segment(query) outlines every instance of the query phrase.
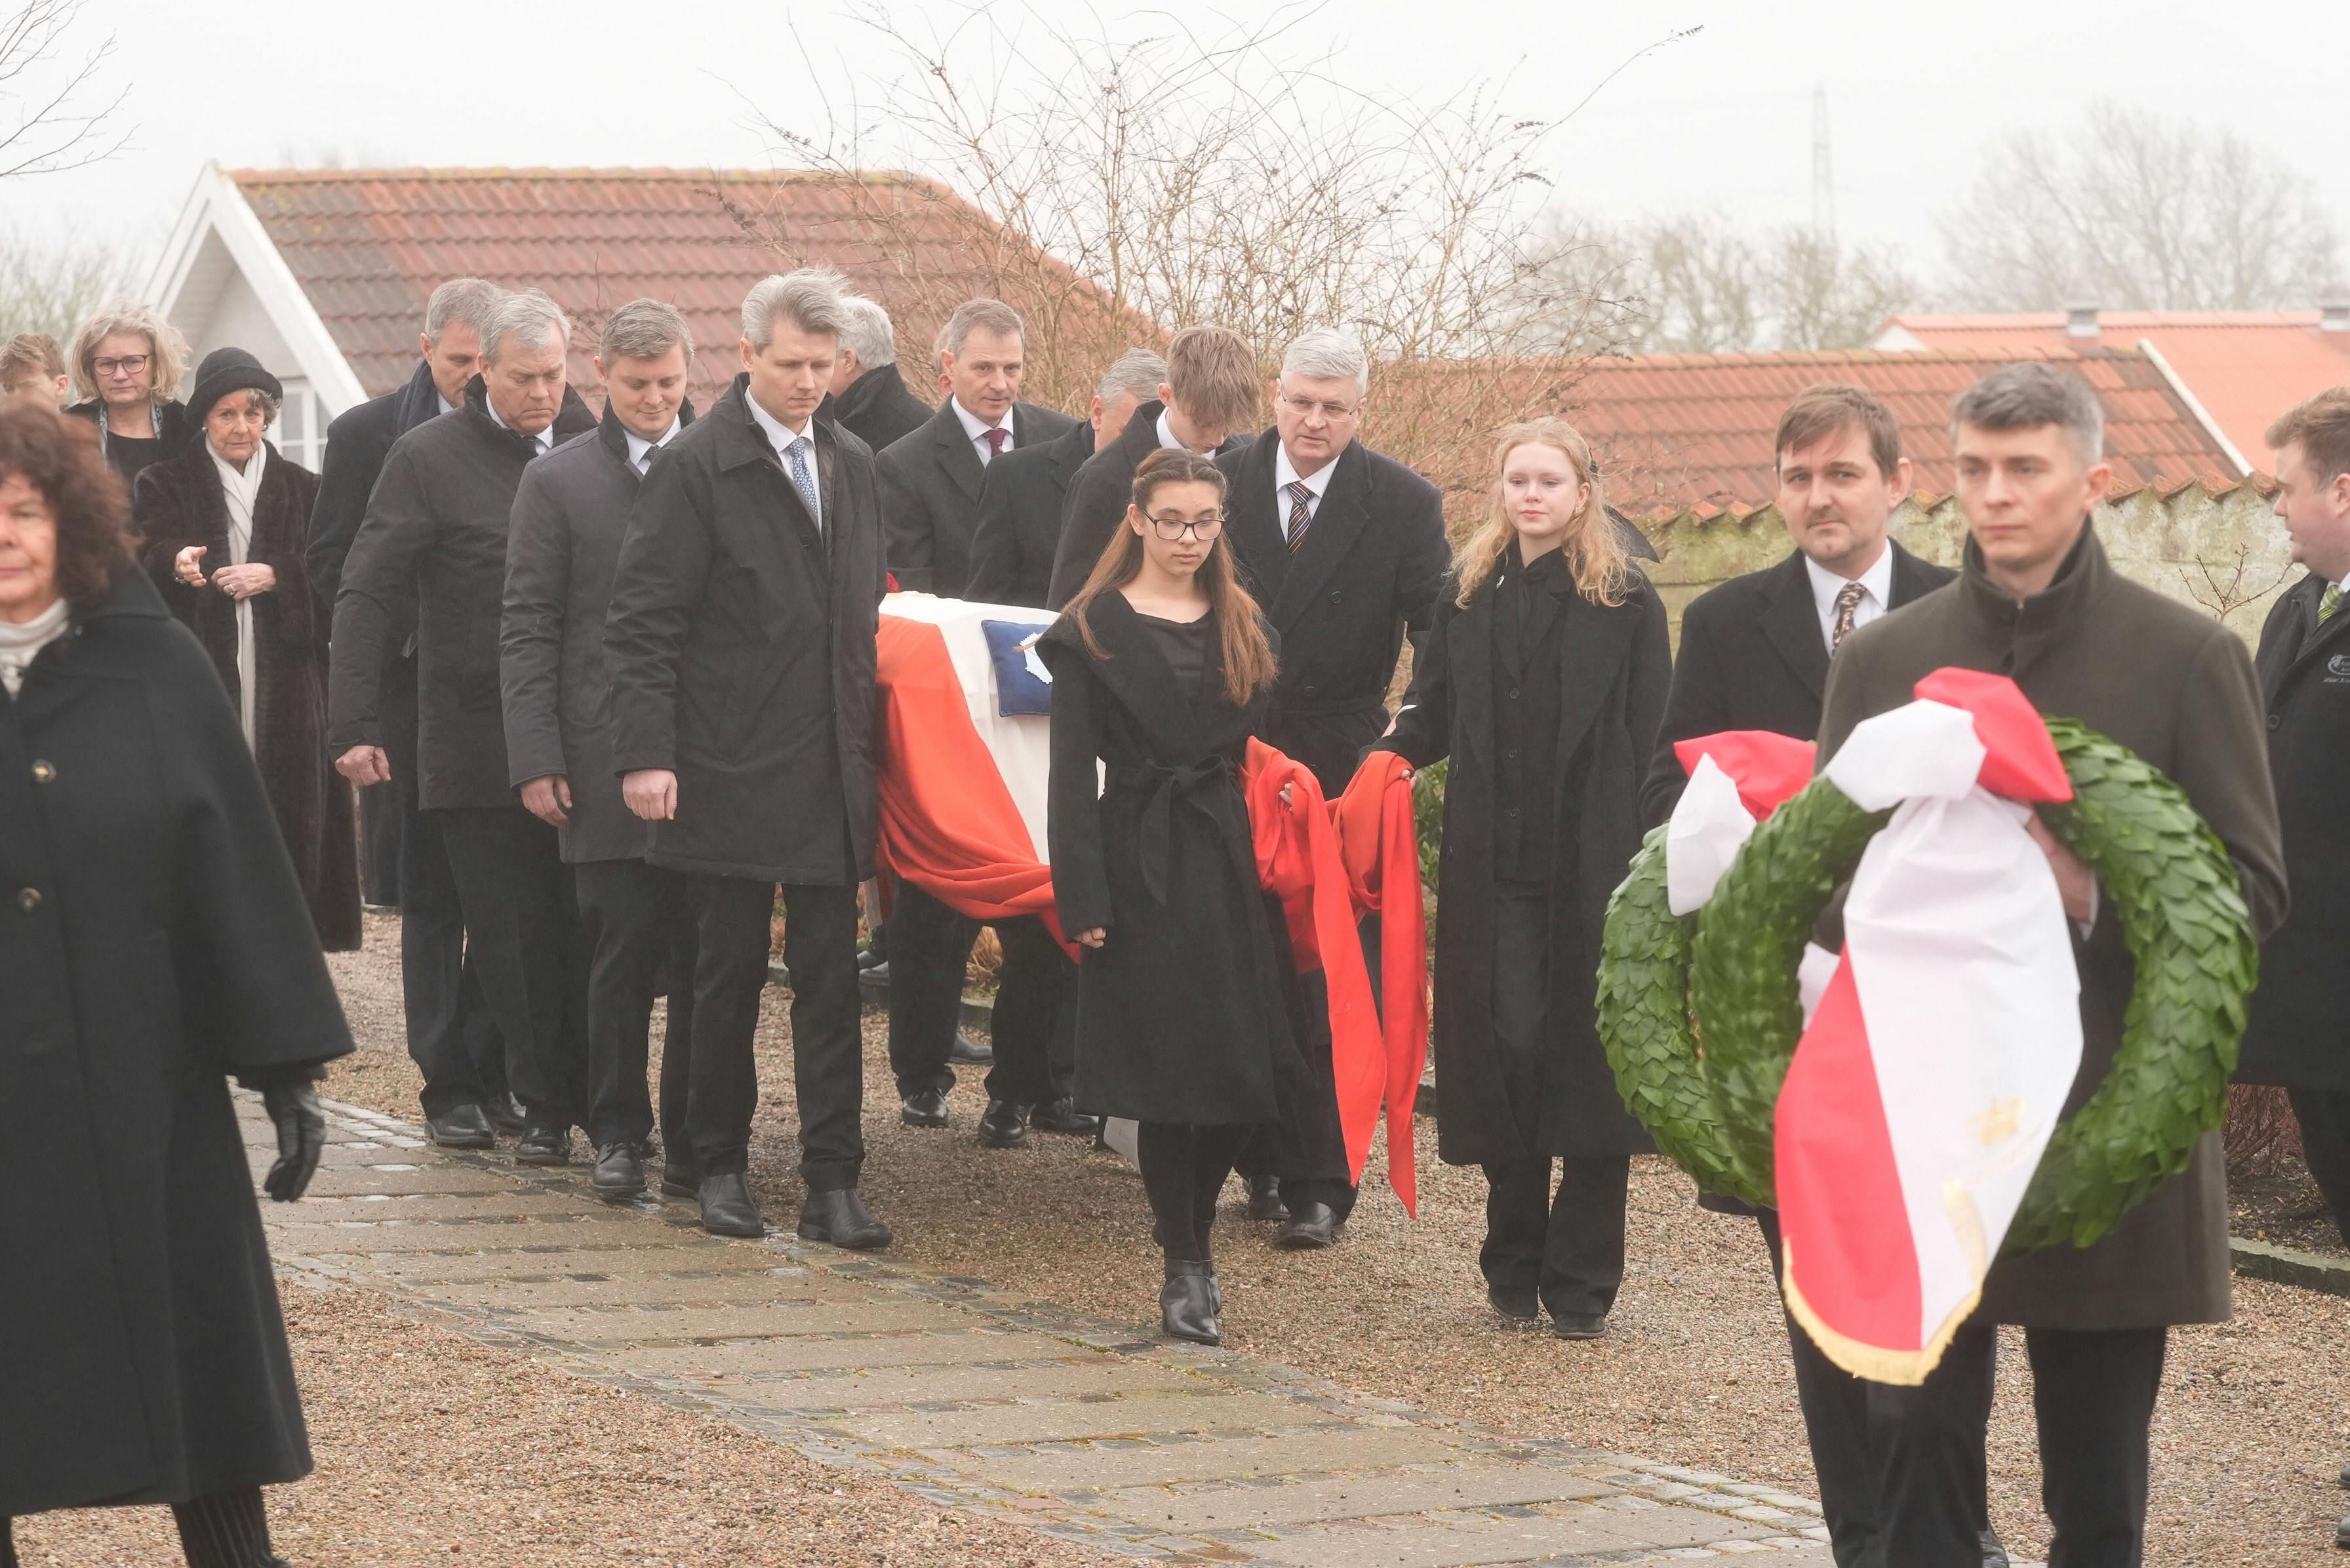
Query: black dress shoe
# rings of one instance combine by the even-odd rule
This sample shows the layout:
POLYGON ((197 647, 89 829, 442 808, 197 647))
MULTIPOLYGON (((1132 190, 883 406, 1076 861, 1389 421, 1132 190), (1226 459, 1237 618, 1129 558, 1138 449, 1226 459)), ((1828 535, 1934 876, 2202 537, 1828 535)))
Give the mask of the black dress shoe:
POLYGON ((570 1163, 571 1129, 567 1127, 536 1127, 525 1130, 516 1146, 515 1158, 519 1164, 536 1167, 565 1167, 570 1163))
POLYGON ((691 1166, 673 1159, 665 1164, 660 1190, 664 1196, 684 1199, 696 1199, 700 1195, 701 1177, 691 1166))
POLYGON ((1280 1193, 1278 1178, 1271 1175, 1244 1177, 1248 1196, 1248 1215, 1253 1220, 1278 1222, 1290 1219, 1290 1211, 1280 1193))
POLYGON ((1029 1106, 1001 1099, 990 1099, 979 1127, 978 1140, 982 1146, 995 1148, 1009 1148, 1024 1147, 1028 1140, 1029 1106))
POLYGON ((873 1250, 889 1247, 893 1238, 889 1229, 868 1212, 856 1188, 806 1194, 796 1231, 803 1240, 826 1242, 849 1250, 873 1250))
POLYGON ((949 1053, 949 1059, 951 1063, 973 1065, 992 1065, 995 1059, 992 1047, 979 1042, 963 1031, 958 1029, 949 1053))
POLYGON ((947 1097, 942 1090, 926 1089, 903 1096, 901 1103, 901 1121, 906 1126, 915 1127, 941 1127, 948 1125, 949 1117, 947 1097))
POLYGON ((599 1197, 610 1199, 628 1199, 642 1194, 646 1186, 643 1155, 638 1144, 617 1142, 603 1147, 598 1152, 591 1173, 591 1189, 599 1197))
POLYGON ((1552 1330, 1554 1335, 1564 1340, 1589 1340, 1600 1338, 1607 1333, 1607 1316, 1599 1314, 1559 1314, 1553 1316, 1552 1330))
POLYGON ((1335 1242, 1343 1226, 1329 1205, 1315 1201, 1306 1201, 1296 1204, 1274 1238, 1274 1245, 1284 1250, 1316 1250, 1327 1248, 1335 1242))
POLYGON ((1217 1304, 1218 1294, 1212 1264, 1206 1261, 1165 1260, 1165 1278, 1160 1297, 1163 1329, 1170 1336, 1211 1345, 1220 1345, 1221 1334, 1217 1304))
POLYGON ((1536 1288, 1488 1285, 1488 1303, 1501 1314, 1513 1321, 1526 1323, 1537 1321, 1541 1314, 1536 1288))
POLYGON ((2334 1543, 2338 1549, 2350 1550, 2350 1516, 2346 1516, 2337 1525, 2334 1543))
POLYGON ((859 950, 857 955, 857 966, 860 972, 870 971, 884 967, 888 961, 886 949, 873 946, 868 946, 859 950))
POLYGON ((2350 1465, 2345 1465, 2338 1479, 2338 1483, 2344 1490, 2350 1490, 2350 1465))
POLYGON ((764 1220, 743 1173, 737 1172, 705 1177, 698 1191, 702 1230, 713 1236, 755 1239, 766 1234, 764 1220))
POLYGON ((1073 1136, 1090 1137, 1097 1136, 1103 1123, 1100 1116, 1076 1111, 1073 1099, 1063 1097, 1038 1105, 1032 1113, 1031 1126, 1040 1130, 1073 1136))
POLYGON ((517 1097, 507 1092, 498 1092, 488 1096, 484 1104, 488 1119, 498 1131, 512 1136, 518 1135, 526 1130, 528 1120, 525 1109, 517 1097))
POLYGON ((1999 1537, 1992 1531, 1985 1530, 1981 1532, 1982 1557, 1981 1568, 2012 1568, 2011 1562, 1999 1537))
POLYGON ((868 966, 860 964, 860 979, 886 988, 889 982, 889 964, 885 958, 868 966))
POLYGON ((440 1147, 461 1149, 487 1149, 494 1147, 495 1137, 490 1119, 479 1105, 467 1104, 457 1106, 440 1116, 426 1116, 426 1126, 430 1140, 440 1147))

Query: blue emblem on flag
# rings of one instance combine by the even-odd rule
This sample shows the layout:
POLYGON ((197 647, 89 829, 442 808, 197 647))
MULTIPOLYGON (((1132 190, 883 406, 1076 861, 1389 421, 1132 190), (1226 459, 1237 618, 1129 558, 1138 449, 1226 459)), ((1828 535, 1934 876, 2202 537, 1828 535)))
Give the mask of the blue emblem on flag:
POLYGON ((981 624, 993 662, 999 715, 1005 717, 1049 715, 1051 707, 1051 676, 1034 647, 1051 623, 1028 623, 983 618, 981 624))

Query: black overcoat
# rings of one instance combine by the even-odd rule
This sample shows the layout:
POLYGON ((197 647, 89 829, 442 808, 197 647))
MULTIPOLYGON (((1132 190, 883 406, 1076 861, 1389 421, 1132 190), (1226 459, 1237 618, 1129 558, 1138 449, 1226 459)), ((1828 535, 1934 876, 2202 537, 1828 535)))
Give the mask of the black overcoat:
MULTIPOLYGON (((108 442, 107 461, 124 482, 126 489, 133 485, 145 466, 177 456, 201 433, 201 421, 178 400, 158 402, 155 430, 161 445, 135 463, 125 448, 108 442)), ((91 400, 66 407, 63 412, 98 424, 103 403, 99 400, 91 400)))
POLYGON ((604 649, 612 693, 614 772, 670 769, 679 780, 675 819, 652 825, 646 859, 673 869, 793 884, 843 886, 869 877, 879 815, 873 751, 879 606, 887 586, 871 453, 861 441, 818 415, 812 421, 822 518, 821 532, 747 403, 747 376, 741 375, 707 413, 671 441, 641 485, 620 551, 604 649))
MULTIPOLYGON (((248 562, 272 566, 277 586, 250 600, 254 612, 256 674, 255 756, 274 812, 300 880, 319 940, 328 950, 356 950, 361 935, 353 791, 325 753, 327 621, 307 578, 306 540, 317 485, 317 476, 286 460, 270 447, 254 504, 248 562)), ((147 466, 136 485, 133 521, 141 539, 143 563, 171 609, 203 643, 234 705, 240 701, 235 601, 213 587, 194 587, 176 581, 173 560, 183 547, 203 545, 206 576, 230 564, 227 499, 207 441, 201 434, 181 456, 147 466)))
POLYGON ((2242 1082, 2350 1092, 2350 616, 2338 613, 2318 627, 2315 613, 2326 584, 2312 574, 2278 597, 2263 628, 2254 665, 2266 713, 2269 761, 2280 814, 2290 887, 2290 913, 2265 943, 2236 1078, 2242 1082))
POLYGON ((38 655, 14 700, 0 691, 0 1142, 8 1151, 8 1191, 0 1214, 0 1516, 102 1502, 151 1503, 300 1478, 311 1461, 246 1155, 224 1075, 256 1085, 308 1076, 352 1046, 304 900, 234 714, 202 648, 171 616, 147 577, 125 562, 109 600, 38 655))
POLYGON ((1090 421, 1080 421, 1060 437, 1040 445, 1011 451, 989 463, 980 497, 978 520, 971 545, 971 570, 963 596, 977 602, 1044 608, 1049 596, 1052 569, 1068 490, 1079 468, 1094 454, 1095 432, 1090 421))
MULTIPOLYGON (((1673 748, 1679 741, 1731 731, 1759 730, 1810 741, 1817 734, 1830 661, 1804 558, 1795 550, 1773 566, 1726 580, 1699 596, 1685 607, 1669 701, 1643 794, 1644 808, 1651 824, 1669 818, 1688 781, 1673 748)), ((1957 575, 1888 542, 1893 556, 1887 610, 1901 607, 1951 581, 1957 575)))
MULTIPOLYGON (((1155 400, 1138 405, 1117 440, 1085 460, 1069 485, 1048 587, 1046 607, 1058 611, 1081 588, 1116 533, 1130 504, 1133 478, 1142 461, 1161 446, 1157 426, 1166 406, 1155 400)), ((1211 454, 1220 460, 1250 445, 1250 436, 1236 432, 1211 454)))
POLYGON ((1512 1108, 1492 1020, 1495 897, 1495 704, 1512 694, 1495 690, 1493 583, 1490 578, 1462 608, 1448 583, 1409 692, 1390 734, 1378 742, 1419 768, 1449 756, 1436 927, 1434 1034, 1440 1158, 1451 1164, 1477 1164, 1555 1156, 1597 1158, 1646 1151, 1653 1146, 1621 1100, 1596 1027, 1596 976, 1607 902, 1641 844, 1640 787, 1666 702, 1671 666, 1666 611, 1654 589, 1637 569, 1623 604, 1611 607, 1579 599, 1565 573, 1554 596, 1565 623, 1555 643, 1564 693, 1555 752, 1555 860, 1544 1094, 1533 1147, 1512 1108))
MULTIPOLYGON (((900 589, 956 597, 965 596, 985 475, 997 459, 983 462, 950 398, 923 426, 879 452, 875 458, 888 565, 900 589)), ((1066 433, 1076 421, 1040 405, 1019 402, 1011 410, 1013 438, 1007 452, 1042 446, 1066 433)))
MULTIPOLYGON (((439 390, 429 362, 421 360, 409 381, 400 389, 347 410, 329 424, 309 529, 307 562, 310 584, 330 622, 346 557, 367 511, 368 501, 393 444, 400 436, 442 413, 439 390)), ((411 605, 408 621, 395 626, 388 640, 401 658, 413 632, 411 605)))
POLYGON ((1048 837, 1057 915, 1065 932, 1106 929, 1104 946, 1083 951, 1078 973, 1076 1103, 1089 1112, 1155 1122, 1227 1125, 1274 1122, 1303 1072, 1287 1023, 1288 989, 1260 879, 1239 772, 1271 701, 1268 692, 1240 708, 1225 695, 1216 628, 1210 627, 1208 668, 1196 692, 1186 692, 1124 596, 1111 591, 1093 601, 1088 618, 1107 657, 1094 658, 1074 621, 1064 616, 1043 638, 1039 650, 1054 675, 1048 837))
POLYGON ((817 413, 856 436, 877 453, 931 419, 934 408, 909 389, 895 361, 866 370, 838 397, 828 396, 817 413))
POLYGON ((1275 688, 1275 717, 1264 739, 1315 773, 1326 796, 1335 799, 1351 780, 1363 753, 1388 725, 1387 696, 1406 635, 1419 652, 1430 627, 1451 557, 1439 488, 1400 462, 1352 441, 1334 461, 1333 473, 1301 545, 1291 551, 1274 480, 1279 435, 1269 430, 1249 446, 1217 458, 1228 479, 1227 524, 1244 578, 1281 637, 1286 654, 1275 688))

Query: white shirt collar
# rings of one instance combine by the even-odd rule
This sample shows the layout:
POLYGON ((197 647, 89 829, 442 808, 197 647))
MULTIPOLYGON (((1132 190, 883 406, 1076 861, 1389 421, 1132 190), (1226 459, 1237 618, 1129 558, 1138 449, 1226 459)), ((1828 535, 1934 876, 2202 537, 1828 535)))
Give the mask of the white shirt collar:
POLYGON ((445 396, 441 395, 436 385, 436 396, 439 405, 439 411, 443 414, 455 411, 460 405, 448 400, 445 396))
POLYGON ((746 391, 743 400, 755 422, 764 431, 779 457, 785 454, 793 441, 801 439, 812 439, 813 415, 796 431, 786 426, 765 410, 756 399, 746 391))
MULTIPOLYGON (((530 438, 536 443, 542 453, 551 449, 555 440, 555 421, 551 421, 546 428, 530 438)), ((503 429, 512 431, 513 427, 499 415, 494 402, 485 396, 484 404, 494 422, 503 429)))
POLYGON ((676 434, 681 427, 680 417, 673 415, 672 423, 659 439, 649 441, 623 425, 623 432, 627 446, 628 461, 630 466, 641 469, 650 451, 666 445, 676 434))
POLYGON ((1175 435, 1172 430, 1168 410, 1163 408, 1156 422, 1156 431, 1160 447, 1168 449, 1182 448, 1184 444, 1175 435))
POLYGON ((1824 633, 1832 642, 1835 601, 1848 581, 1857 581, 1864 591, 1855 617, 1856 627, 1889 610, 1889 601, 1894 550, 1888 539, 1875 563, 1856 579, 1848 579, 1833 573, 1806 556, 1804 560, 1824 633))
POLYGON ((1315 505, 1325 495, 1337 462, 1335 458, 1310 475, 1301 476, 1296 471, 1283 444, 1275 438, 1276 453, 1274 477, 1277 492, 1284 490, 1291 483, 1303 482, 1313 494, 1315 505))
POLYGON ((1004 450, 1010 450, 1014 446, 1013 427, 1009 418, 1000 424, 992 425, 981 420, 962 406, 958 399, 951 396, 949 405, 964 429, 968 439, 980 448, 983 461, 993 454, 986 450, 986 431, 999 428, 1005 432, 1004 450))

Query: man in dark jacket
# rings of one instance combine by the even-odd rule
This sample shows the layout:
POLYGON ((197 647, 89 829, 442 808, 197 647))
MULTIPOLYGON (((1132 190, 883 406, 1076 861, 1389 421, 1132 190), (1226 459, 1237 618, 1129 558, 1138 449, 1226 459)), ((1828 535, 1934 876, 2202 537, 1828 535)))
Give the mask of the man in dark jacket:
MULTIPOLYGON (((1890 517, 1912 487, 1898 418, 1883 401, 1857 385, 1824 383, 1804 389, 1783 412, 1776 434, 1778 511, 1796 548, 1783 562, 1721 583, 1695 599, 1683 613, 1679 650, 1657 751, 1643 790, 1643 816, 1650 825, 1669 818, 1688 780, 1673 745, 1680 740, 1733 731, 1763 731, 1809 741, 1816 735, 1831 660, 1851 632, 1950 582, 1956 574, 1911 556, 1887 535, 1890 517)), ((1828 1360, 1802 1331, 1789 1326, 1795 1379, 1832 1546, 1839 1568, 1882 1568, 1868 1450, 1866 1385, 1828 1360)), ((1766 1210, 1756 1215, 1777 1270, 1780 1254, 1777 1214, 1766 1210)), ((1738 1199, 1700 1194, 1700 1205, 1721 1212, 1755 1213, 1738 1199)), ((1986 1563, 2005 1560, 1988 1545, 1986 1563)))
MULTIPOLYGON (((1851 635, 1831 669, 1820 737, 1824 763, 1864 719, 1909 702, 1918 680, 1944 666, 2009 675, 2042 713, 2073 718, 2128 747, 2178 784, 2233 858, 2256 931, 2266 935, 2284 915, 2287 889, 2253 670, 2240 640, 2209 618, 2117 575, 2088 519, 2106 490, 2102 410, 2086 381, 2047 362, 2027 362, 1988 375, 1953 403, 1958 493, 1970 530, 1960 581, 1851 635)), ((2186 1172, 2160 1185, 2103 1241, 2084 1250, 2060 1246, 1993 1263, 1978 1309, 1921 1386, 1868 1386, 1870 1444, 1885 1562, 1907 1568, 1975 1568, 1981 1560, 1977 1497, 1998 1324, 2022 1325, 2033 1370, 2054 1563, 2135 1565, 2143 1554, 2148 1435, 2170 1324, 2222 1322, 2230 1314, 2224 1160, 2216 1130, 2199 1143, 2186 1172)), ((2119 1043, 2134 973, 2118 919, 2085 867, 2033 822, 2074 928, 2083 1030, 2082 1065, 2064 1112, 2071 1115, 2104 1081, 2119 1043)))
POLYGON ((644 863, 648 826, 626 808, 613 765, 609 689, 602 646, 620 545, 643 477, 655 457, 693 418, 684 392, 693 351, 689 325, 672 306, 639 298, 607 318, 594 364, 606 387, 607 409, 599 429, 573 438, 525 470, 515 501, 502 619, 501 673, 508 771, 526 809, 557 829, 563 860, 570 866, 588 956, 587 1129, 597 1154, 590 1183, 598 1196, 618 1199, 640 1194, 653 1114, 646 1082, 651 1004, 666 974, 670 997, 661 1076, 660 1125, 669 1163, 663 1188, 688 1197, 696 1190, 682 1130, 691 1009, 692 930, 675 877, 644 863))
POLYGON ((1178 445, 1221 459, 1248 444, 1246 431, 1257 415, 1259 379, 1253 352, 1238 333, 1220 327, 1192 327, 1178 331, 1169 342, 1167 379, 1159 387, 1155 400, 1138 406, 1117 440, 1104 444, 1080 467, 1070 486, 1048 587, 1046 607, 1058 611, 1085 583, 1128 512, 1135 471, 1150 452, 1178 445))
POLYGON ((629 809, 651 825, 647 862, 681 874, 698 937, 686 1124, 704 1226, 714 1234, 757 1236, 764 1228, 745 1176, 756 1086, 753 1051, 777 884, 782 883, 805 1199, 799 1233, 848 1248, 881 1247, 891 1238, 860 1201, 862 1059, 856 950, 857 886, 871 874, 878 815, 873 746, 877 625, 886 578, 871 455, 861 441, 816 416, 845 321, 838 275, 806 269, 756 284, 743 305, 743 376, 651 465, 622 545, 606 642, 617 769, 629 809))
MULTIPOLYGON (((1216 459, 1228 480, 1227 529, 1244 579, 1279 635, 1283 655, 1274 690, 1274 724, 1263 739, 1314 772, 1326 796, 1335 800, 1351 780, 1363 753, 1388 725, 1387 695, 1407 633, 1417 647, 1428 633, 1451 557, 1439 489, 1404 465, 1365 446, 1356 436, 1368 387, 1368 362, 1358 339, 1335 329, 1315 327, 1288 347, 1274 392, 1275 425, 1249 446, 1216 459)), ((1346 1179, 1326 1015, 1317 1006, 1298 1041, 1315 1081, 1314 1102, 1279 1140, 1289 1168, 1274 1172, 1290 1215, 1274 1241, 1285 1248, 1328 1246, 1351 1211, 1356 1191, 1346 1179)))
POLYGON ((1164 358, 1148 348, 1133 348, 1118 358, 1105 373, 1094 397, 1088 418, 1055 441, 1022 451, 1010 452, 988 467, 971 548, 971 575, 965 597, 979 602, 1044 608, 1048 598, 1052 567, 1067 493, 1079 467, 1097 450, 1117 441, 1143 401, 1157 396, 1168 375, 1164 358))
MULTIPOLYGON (((494 1121, 519 1131, 505 1075, 504 1044, 464 950, 463 925, 444 845, 418 806, 415 611, 412 600, 393 607, 380 696, 383 741, 392 776, 387 784, 360 790, 363 863, 373 896, 400 905, 402 990, 408 1048, 424 1080, 420 1101, 435 1139, 458 1147, 492 1147, 494 1121)), ((343 412, 330 424, 305 556, 312 588, 331 618, 347 556, 366 514, 369 497, 393 444, 408 431, 461 406, 466 383, 478 372, 483 330, 504 291, 479 278, 457 278, 440 285, 428 298, 419 365, 406 386, 343 412)))
POLYGON ((856 436, 877 454, 929 421, 933 408, 908 388, 897 363, 893 327, 886 310, 873 300, 854 295, 843 296, 847 317, 826 403, 818 412, 856 436))
POLYGON ((344 774, 363 786, 390 778, 382 702, 384 672, 400 610, 415 606, 419 667, 418 794, 446 845, 470 953, 505 1044, 507 1075, 527 1120, 516 1158, 536 1166, 567 1163, 571 1127, 580 1120, 585 1048, 576 910, 555 832, 517 803, 508 772, 500 702, 499 641, 511 507, 525 465, 561 440, 594 427, 594 417, 564 380, 568 323, 552 299, 532 289, 503 298, 484 336, 484 370, 467 385, 463 407, 412 431, 393 445, 343 568, 330 650, 328 745, 344 774))

